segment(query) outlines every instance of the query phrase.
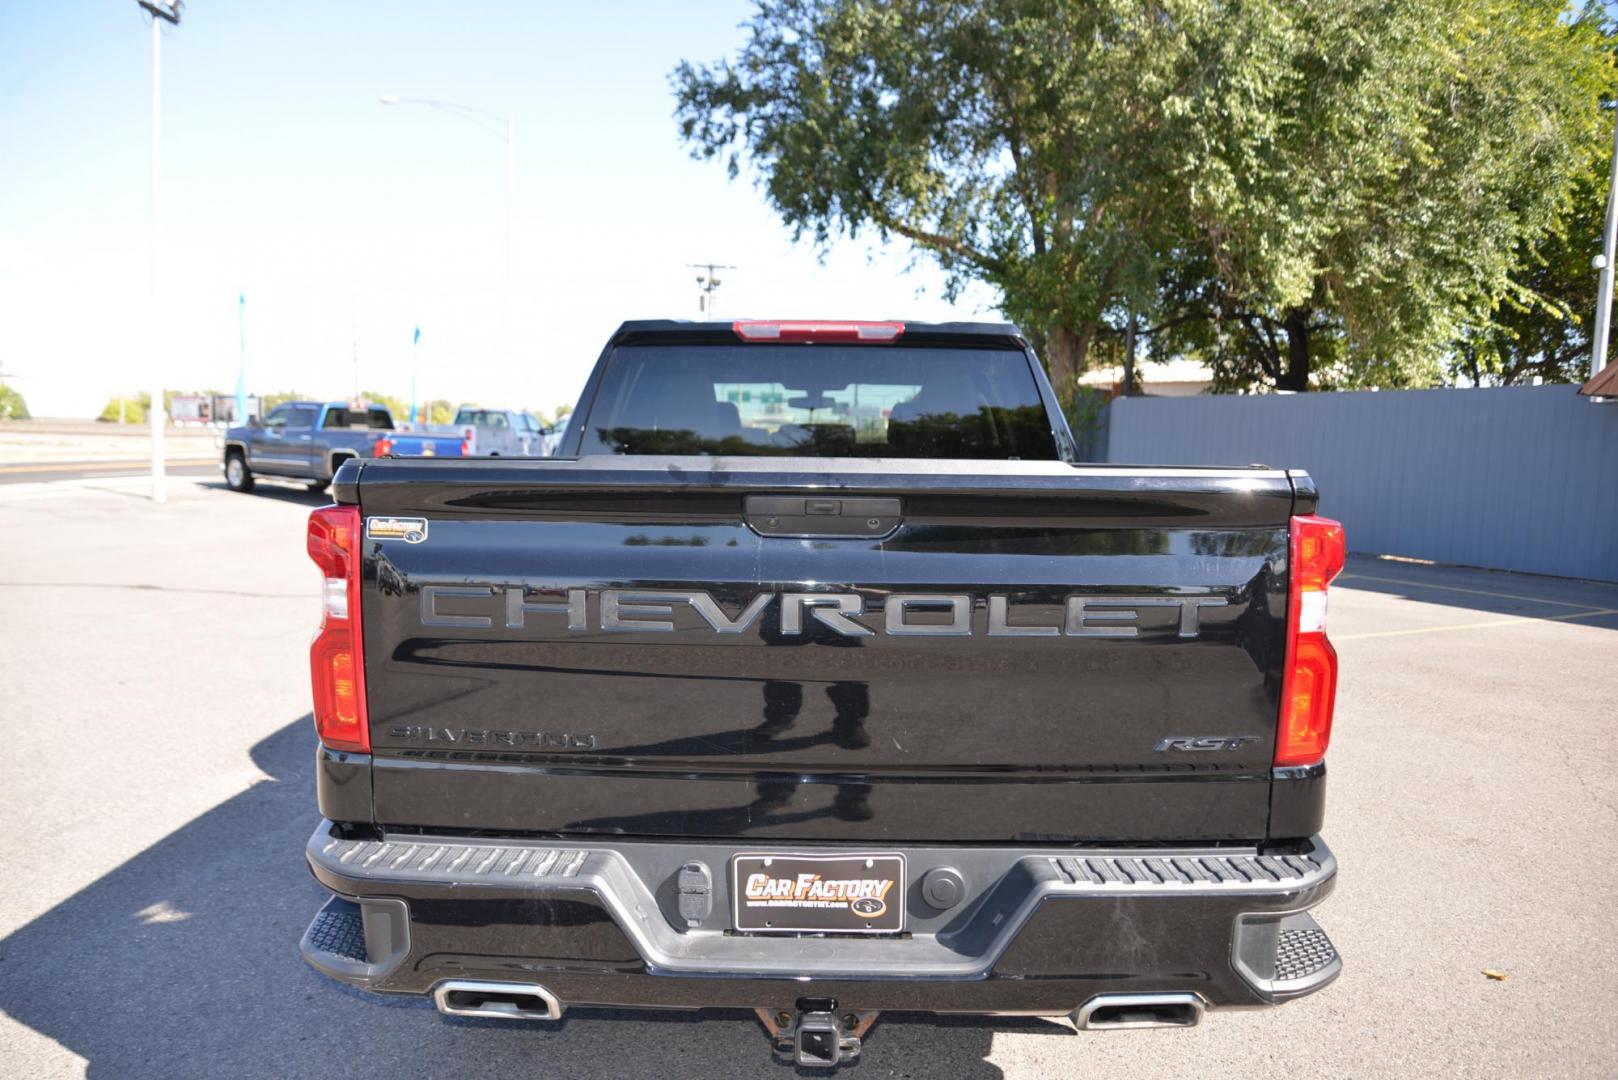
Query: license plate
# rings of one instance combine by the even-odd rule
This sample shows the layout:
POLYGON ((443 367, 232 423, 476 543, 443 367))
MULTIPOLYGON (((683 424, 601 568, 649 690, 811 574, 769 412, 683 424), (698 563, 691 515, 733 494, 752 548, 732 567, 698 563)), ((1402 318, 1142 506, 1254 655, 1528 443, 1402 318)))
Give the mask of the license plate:
POLYGON ((734 855, 731 866, 734 928, 744 932, 899 933, 904 927, 905 860, 902 854, 820 855, 751 853, 734 855))

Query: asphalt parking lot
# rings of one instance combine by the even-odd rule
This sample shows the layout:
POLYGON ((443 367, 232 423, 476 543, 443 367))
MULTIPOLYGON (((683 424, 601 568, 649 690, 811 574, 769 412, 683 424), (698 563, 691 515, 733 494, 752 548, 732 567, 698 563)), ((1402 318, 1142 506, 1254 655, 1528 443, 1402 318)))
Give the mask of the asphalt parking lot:
MULTIPOLYGON (((378 1000, 337 987, 302 964, 296 942, 323 895, 303 867, 302 845, 315 823, 305 649, 318 613, 318 579, 303 553, 305 512, 320 501, 299 488, 262 485, 257 496, 233 495, 213 480, 176 483, 167 507, 152 506, 124 481, 14 486, 0 500, 0 996, 0 1073, 9 1076, 193 1077, 402 1075, 785 1076, 751 1015, 572 1012, 556 1026, 444 1019, 425 1002, 378 1000)), ((1345 957, 1345 974, 1323 993, 1272 1011, 1214 1013, 1195 1030, 1075 1033, 1065 1021, 950 1021, 884 1016, 850 1076, 1611 1076, 1618 1072, 1618 876, 1609 841, 1618 829, 1618 790, 1611 747, 1618 718, 1618 587, 1356 558, 1333 595, 1331 629, 1343 661, 1326 836, 1342 863, 1338 892, 1316 913, 1345 957)))

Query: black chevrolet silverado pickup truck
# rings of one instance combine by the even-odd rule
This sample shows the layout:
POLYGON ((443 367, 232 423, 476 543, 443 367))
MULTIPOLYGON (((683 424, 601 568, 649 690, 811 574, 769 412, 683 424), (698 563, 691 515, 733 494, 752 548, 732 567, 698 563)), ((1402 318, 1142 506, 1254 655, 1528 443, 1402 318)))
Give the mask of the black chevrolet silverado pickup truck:
POLYGON ((628 322, 608 342, 554 459, 353 459, 335 476, 335 504, 311 513, 307 548, 325 576, 325 618, 312 650, 321 822, 305 850, 315 877, 334 894, 304 934, 302 952, 316 968, 356 988, 433 997, 446 1014, 548 1020, 575 1006, 756 1009, 778 1053, 809 1067, 850 1060, 879 1010, 1070 1016, 1079 1029, 1196 1025, 1208 1008, 1273 1004, 1318 990, 1340 972, 1338 954, 1308 913, 1332 889, 1337 863, 1320 837, 1337 659, 1325 635, 1326 590, 1345 559, 1342 526, 1315 515, 1317 493, 1306 473, 1265 468, 1145 468, 1081 463, 1051 387, 1023 335, 1009 325, 764 322, 628 322))

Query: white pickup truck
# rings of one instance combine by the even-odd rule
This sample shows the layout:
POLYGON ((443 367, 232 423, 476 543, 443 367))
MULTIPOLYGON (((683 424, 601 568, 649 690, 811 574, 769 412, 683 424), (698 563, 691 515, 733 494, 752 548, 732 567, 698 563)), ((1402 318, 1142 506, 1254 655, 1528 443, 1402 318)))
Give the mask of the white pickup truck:
POLYGON ((560 437, 559 430, 541 424, 535 416, 524 411, 492 409, 464 405, 458 411, 451 427, 463 433, 471 432, 475 454, 482 456, 550 456, 560 437))

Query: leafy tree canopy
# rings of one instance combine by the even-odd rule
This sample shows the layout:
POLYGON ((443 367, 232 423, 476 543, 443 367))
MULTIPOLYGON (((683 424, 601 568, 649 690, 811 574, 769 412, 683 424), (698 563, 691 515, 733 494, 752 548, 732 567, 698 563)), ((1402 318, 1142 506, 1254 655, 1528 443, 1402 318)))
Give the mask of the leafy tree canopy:
POLYGON ((1522 243, 1508 290, 1499 298, 1489 320, 1466 327, 1452 347, 1446 366, 1449 375, 1478 385, 1530 383, 1534 378, 1553 383, 1581 383, 1589 377, 1593 312, 1597 306, 1597 274, 1591 260, 1601 252, 1609 163, 1606 152, 1593 155, 1584 175, 1575 186, 1570 208, 1543 236, 1522 243))
POLYGON ((1598 103, 1613 78, 1599 19, 1553 0, 1344 0, 1331 4, 1185 0, 761 0, 739 54, 710 65, 682 64, 673 74, 680 130, 697 156, 751 165, 768 200, 790 226, 822 243, 839 234, 902 237, 939 259, 955 292, 974 279, 998 288, 1005 312, 1035 336, 1063 392, 1131 312, 1139 315, 1156 352, 1206 351, 1228 385, 1282 386, 1422 383, 1436 376, 1439 350, 1513 291, 1516 262, 1565 214, 1591 146, 1605 139, 1598 103))
POLYGON ((23 396, 12 387, 0 382, 0 419, 9 419, 14 420, 29 419, 30 415, 23 396))

